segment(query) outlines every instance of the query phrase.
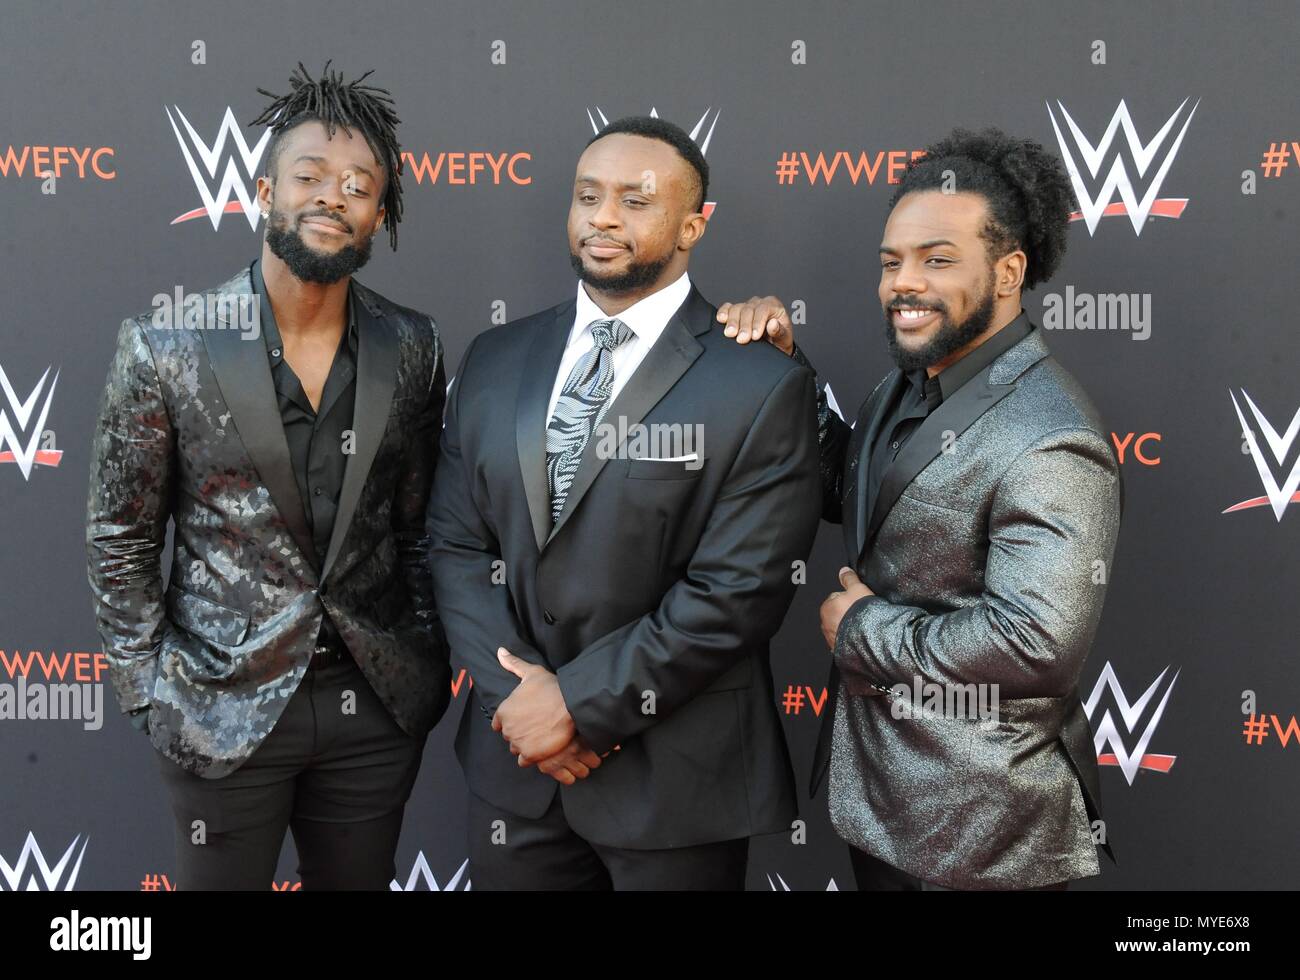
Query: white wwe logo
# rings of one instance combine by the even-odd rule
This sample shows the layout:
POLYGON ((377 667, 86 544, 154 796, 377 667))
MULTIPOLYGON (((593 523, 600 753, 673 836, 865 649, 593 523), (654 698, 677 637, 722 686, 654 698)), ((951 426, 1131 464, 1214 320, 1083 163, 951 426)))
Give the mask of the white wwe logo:
MULTIPOLYGON (((706 155, 720 112, 708 107, 689 133, 690 138, 697 144, 702 155, 706 155), (711 114, 712 118, 701 142, 700 135, 711 114)), ((600 121, 599 125, 590 108, 586 111, 594 134, 599 134, 603 128, 609 125, 609 121, 601 109, 597 106, 594 110, 600 121)), ((716 202, 705 201, 702 212, 707 220, 711 218, 716 208, 716 202)), ((649 114, 653 118, 659 118, 657 108, 652 107, 649 114)))
POLYGON ((29 831, 18 859, 12 867, 0 855, 0 875, 7 891, 40 891, 73 890, 88 841, 77 835, 54 867, 50 867, 34 837, 33 833, 29 831), (75 863, 65 877, 65 870, 75 851, 76 855, 75 863), (35 872, 27 872, 29 862, 35 862, 35 872), (24 885, 22 881, 25 873, 29 874, 24 885), (78 841, 82 843, 77 851, 78 841))
MULTIPOLYGON (((777 883, 773 882, 771 874, 767 875, 767 880, 771 891, 781 891, 790 892, 791 889, 778 872, 776 875, 776 882, 779 882, 780 888, 777 887, 777 883)), ((826 891, 839 891, 838 887, 833 877, 829 879, 826 891)))
MULTIPOLYGON (((1241 426, 1242 432, 1276 518, 1280 523, 1284 511, 1300 487, 1300 456, 1294 463, 1284 483, 1280 486, 1274 478, 1270 467, 1259 447, 1255 433, 1248 424, 1235 396, 1230 389, 1230 396, 1241 426)), ((1300 429, 1300 408, 1294 415, 1284 435, 1277 432, 1243 388, 1242 394, 1278 465, 1282 468, 1300 429)), ((1234 510, 1243 505, 1228 509, 1234 510)))
MULTIPOLYGON (((1179 672, 1175 672, 1159 703, 1147 724, 1141 731, 1134 751, 1130 754, 1125 746, 1109 709, 1105 711, 1095 727, 1094 744, 1099 763, 1118 765, 1131 786, 1139 769, 1168 772, 1176 758, 1175 756, 1150 754, 1146 751, 1167 704, 1179 672), (1114 755, 1103 754, 1100 749, 1108 743, 1114 755)), ((1169 668, 1165 668, 1137 701, 1130 705, 1111 665, 1107 662, 1084 706, 1090 722, 1104 690, 1111 691, 1128 733, 1134 733, 1139 719, 1159 688, 1169 668)))
POLYGON ((240 129, 232 111, 228 106, 213 145, 209 148, 177 106, 165 110, 204 206, 179 216, 171 224, 192 219, 206 213, 215 231, 223 214, 242 210, 251 228, 255 230, 260 211, 236 165, 235 155, 225 152, 228 137, 234 141, 238 157, 242 159, 250 181, 254 179, 259 161, 271 135, 269 127, 251 150, 240 129), (216 181, 218 169, 224 157, 225 166, 215 193, 210 190, 210 182, 216 181), (173 110, 189 136, 187 141, 173 116, 173 110), (202 162, 203 171, 195 158, 202 162), (239 200, 231 201, 232 194, 239 200))
MULTIPOLYGON (((1091 237, 1117 190, 1136 234, 1140 235, 1148 217, 1157 203, 1157 195, 1177 153, 1197 106, 1199 99, 1184 122, 1175 140, 1160 160, 1159 166, 1142 199, 1138 200, 1123 160, 1116 149, 1111 166, 1095 198, 1089 195, 1079 168, 1049 102, 1049 116, 1091 237)), ((1072 134, 1077 149, 1093 180, 1097 177, 1110 150, 1118 129, 1122 128, 1140 177, 1144 177, 1186 103, 1185 99, 1148 144, 1142 144, 1125 103, 1121 101, 1099 143, 1094 148, 1058 99, 1057 104, 1072 134)), ((1174 207, 1156 210, 1160 214, 1177 217, 1187 199, 1166 202, 1174 207)))
MULTIPOLYGON (((390 891, 416 891, 418 883, 422 880, 429 891, 456 891, 467 868, 468 859, 465 860, 444 887, 440 888, 430 869, 424 854, 420 851, 404 886, 395 879, 390 882, 390 891)), ((471 891, 471 882, 467 878, 461 891, 471 891)))
POLYGON ((0 406, 0 454, 8 444, 25 480, 29 479, 32 468, 37 461, 49 465, 58 465, 59 452, 38 453, 39 444, 49 412, 58 376, 57 370, 45 394, 37 420, 26 443, 21 442, 20 432, 26 430, 34 408, 51 371, 48 367, 25 402, 20 400, 2 367, 0 367, 0 384, 9 409, 17 421, 17 430, 11 423, 9 414, 0 406))
MULTIPOLYGON (((707 151, 720 111, 714 112, 710 106, 701 117, 689 134, 691 138, 699 145, 701 154, 707 155, 707 151), (702 143, 699 139, 699 134, 712 112, 713 118, 702 143)), ((601 109, 597 106, 595 110, 601 121, 598 125, 589 108, 587 114, 593 130, 593 134, 597 134, 605 127, 609 125, 609 121, 601 109)), ((649 114, 653 118, 659 118, 656 108, 652 107, 649 114)))

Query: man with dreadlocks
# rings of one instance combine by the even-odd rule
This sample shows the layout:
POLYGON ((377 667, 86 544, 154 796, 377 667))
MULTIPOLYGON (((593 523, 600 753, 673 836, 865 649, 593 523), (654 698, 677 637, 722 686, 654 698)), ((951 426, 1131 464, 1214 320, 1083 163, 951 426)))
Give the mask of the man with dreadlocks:
POLYGON ((446 641, 434 604, 425 523, 445 397, 443 350, 431 317, 395 304, 350 278, 369 258, 373 236, 386 225, 393 249, 401 213, 400 160, 392 98, 384 91, 329 71, 314 80, 300 64, 287 95, 274 97, 257 122, 272 126, 265 173, 256 183, 266 229, 260 258, 195 303, 193 329, 174 329, 147 314, 123 322, 94 440, 86 544, 98 624, 120 705, 151 738, 173 803, 180 889, 266 889, 273 877, 287 827, 294 833, 303 887, 384 889, 391 880, 402 817, 428 734, 451 697, 446 641), (160 560, 168 519, 175 524, 170 581, 164 589, 160 560))
MULTIPOLYGON (((1052 277, 1064 252, 1073 194, 1062 163, 1036 143, 989 131, 956 131, 911 162, 892 199, 880 249, 879 293, 888 348, 897 366, 874 388, 850 429, 818 396, 824 518, 842 524, 849 565, 821 609, 821 633, 833 653, 831 711, 824 717, 809 790, 814 796, 828 769, 831 823, 845 840, 862 890, 1061 889, 1071 880, 1100 873, 1093 836, 1100 828, 1097 759, 1076 685, 1097 629, 1119 526, 1123 488, 1106 428, 1080 384, 1056 361, 1022 306, 1022 293, 1052 277)), ((764 337, 806 366, 812 366, 794 343, 790 318, 777 298, 721 306, 717 317, 739 344, 764 337)))

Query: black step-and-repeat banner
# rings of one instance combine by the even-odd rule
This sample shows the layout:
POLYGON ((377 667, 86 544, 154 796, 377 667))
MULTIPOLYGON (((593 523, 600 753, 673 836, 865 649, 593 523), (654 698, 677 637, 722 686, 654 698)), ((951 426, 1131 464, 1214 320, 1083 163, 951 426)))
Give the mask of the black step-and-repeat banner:
MULTIPOLYGON (((876 292, 885 204, 907 159, 955 127, 997 126, 1060 151, 1079 202, 1061 272, 1024 299, 1055 353, 1100 406, 1124 471, 1127 507, 1100 631, 1081 684, 1101 766, 1106 831, 1121 861, 1079 888, 1281 888, 1299 883, 1300 690, 1297 648, 1300 517, 1300 286, 1295 273, 1300 182, 1300 93, 1293 70, 1300 20, 1295 4, 925 4, 402 2, 6 4, 0 34, 0 296, 0 889, 171 889, 172 823, 150 744, 119 715, 92 618, 83 544, 90 436, 119 322, 167 297, 220 283, 258 254, 263 227, 253 196, 268 137, 248 124, 301 59, 315 76, 328 57, 351 79, 366 69, 396 97, 406 169, 400 251, 377 247, 360 280, 439 321, 452 371, 475 333, 573 295, 564 227, 577 155, 603 120, 653 111, 690 131, 711 164, 709 231, 693 257, 691 276, 713 302, 775 292, 795 310, 798 336, 848 418, 889 367, 876 292)), ((468 889, 463 780, 450 748, 469 682, 457 676, 451 710, 431 736, 400 844, 395 889, 468 889)), ((807 576, 774 647, 778 701, 802 789, 826 695, 827 656, 816 614, 842 560, 839 530, 824 525, 807 576)), ((824 797, 801 800, 804 824, 752 847, 750 889, 852 889, 847 853, 829 825, 824 797)), ((275 887, 296 888, 296 856, 287 840, 275 887)))

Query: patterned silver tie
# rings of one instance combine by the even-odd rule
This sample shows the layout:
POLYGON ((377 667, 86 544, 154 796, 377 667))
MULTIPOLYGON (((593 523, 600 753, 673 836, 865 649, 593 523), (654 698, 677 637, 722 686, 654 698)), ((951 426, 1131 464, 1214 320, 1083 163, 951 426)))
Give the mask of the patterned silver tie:
POLYGON ((613 381, 613 350, 631 338, 634 332, 618 318, 593 321, 591 328, 594 345, 575 365, 564 384, 546 431, 546 461, 551 498, 552 521, 558 521, 586 445, 608 407, 613 381))

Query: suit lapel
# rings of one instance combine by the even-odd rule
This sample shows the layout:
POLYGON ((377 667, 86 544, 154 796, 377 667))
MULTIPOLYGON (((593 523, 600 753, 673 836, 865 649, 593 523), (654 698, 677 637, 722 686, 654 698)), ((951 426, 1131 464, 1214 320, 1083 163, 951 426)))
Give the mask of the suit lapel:
POLYGON ((849 556, 856 554, 855 545, 857 538, 857 529, 861 523, 857 513, 858 507, 859 478, 857 462, 850 462, 859 460, 864 441, 866 426, 860 414, 852 436, 847 444, 844 463, 848 478, 844 486, 841 503, 841 529, 845 547, 845 554, 849 556))
POLYGON ((352 426, 355 436, 352 453, 347 457, 338 507, 321 576, 323 582, 338 556, 347 531, 355 514, 366 479, 387 427, 389 412, 397 380, 399 353, 398 341, 393 328, 386 321, 382 310, 365 288, 354 282, 358 336, 357 369, 354 416, 352 426))
POLYGON ((905 488, 941 453, 944 443, 943 433, 951 431, 957 438, 986 412, 1014 389, 1016 380, 1025 370, 1050 353, 1036 327, 1028 335, 994 360, 968 381, 950 398, 944 401, 915 431, 883 477, 879 497, 871 504, 871 518, 859 541, 857 554, 860 560, 862 550, 871 540, 905 488))
MULTIPOLYGON (((870 455, 888 409, 898 395, 898 391, 906 382, 906 376, 899 370, 894 368, 878 388, 882 393, 872 408, 866 424, 861 417, 855 429, 855 436, 862 430, 861 441, 856 443, 856 454, 848 457, 856 463, 853 485, 846 490, 846 498, 853 501, 851 528, 846 525, 845 536, 849 554, 856 557, 861 553, 869 514, 873 505, 869 476, 870 455)), ((863 410, 872 404, 870 397, 863 410)))
POLYGON ((884 474, 878 498, 873 502, 870 520, 860 542, 859 552, 871 540, 907 485, 941 453, 944 445, 943 433, 950 431, 958 437, 985 412, 1013 389, 1014 385, 989 385, 989 366, 961 387, 951 398, 946 400, 922 422, 884 474))
MULTIPOLYGON (((628 428, 639 422, 677 382, 704 349, 693 335, 710 329, 712 320, 707 303, 692 284, 690 292, 604 415, 605 421, 625 420, 628 428)), ((589 439, 566 499, 564 508, 546 540, 548 544, 567 522, 608 461, 591 450, 594 439, 589 439)))
POLYGON ((549 486, 545 461, 545 446, 548 404, 555 379, 573 323, 577 300, 570 300, 555 308, 553 321, 539 329, 530 348, 518 394, 516 406, 516 439, 522 479, 537 546, 540 552, 551 530, 549 486))
POLYGON ((227 308, 237 309, 253 295, 250 272, 246 269, 227 283, 212 291, 220 296, 236 297, 235 304, 216 303, 217 328, 201 330, 211 367, 240 438, 257 473, 295 541, 314 569, 317 559, 291 462, 265 344, 260 335, 249 339, 228 319, 227 308))

